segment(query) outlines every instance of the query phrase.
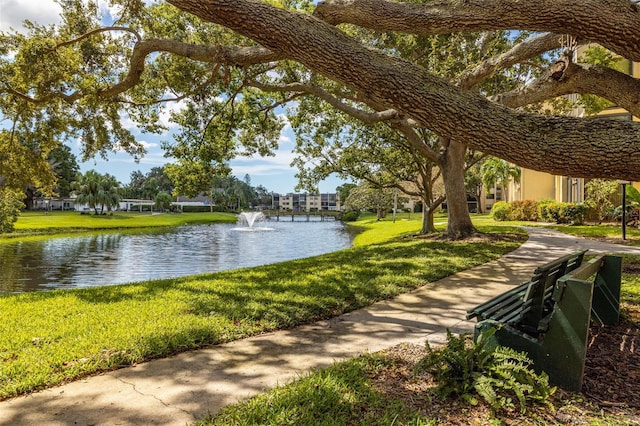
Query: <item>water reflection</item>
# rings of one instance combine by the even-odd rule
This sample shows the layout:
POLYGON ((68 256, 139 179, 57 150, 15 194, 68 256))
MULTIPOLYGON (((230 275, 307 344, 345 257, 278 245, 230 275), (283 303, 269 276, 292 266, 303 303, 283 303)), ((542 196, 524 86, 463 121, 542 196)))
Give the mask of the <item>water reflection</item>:
POLYGON ((348 247, 352 244, 353 234, 339 222, 268 222, 271 230, 246 232, 234 230, 238 225, 222 224, 178 227, 168 231, 158 231, 139 233, 111 233, 87 235, 41 241, 5 243, 0 244, 0 293, 35 291, 107 285, 136 281, 174 277, 245 267, 255 266, 317 255, 348 247))

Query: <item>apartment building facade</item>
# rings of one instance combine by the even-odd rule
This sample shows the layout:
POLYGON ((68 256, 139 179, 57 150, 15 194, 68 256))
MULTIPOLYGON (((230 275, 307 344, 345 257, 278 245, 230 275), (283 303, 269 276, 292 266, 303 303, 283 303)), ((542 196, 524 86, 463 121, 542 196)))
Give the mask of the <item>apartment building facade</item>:
POLYGON ((335 193, 310 194, 306 193, 299 193, 277 194, 272 194, 272 202, 273 208, 286 211, 302 212, 323 211, 340 211, 341 209, 339 194, 335 193))

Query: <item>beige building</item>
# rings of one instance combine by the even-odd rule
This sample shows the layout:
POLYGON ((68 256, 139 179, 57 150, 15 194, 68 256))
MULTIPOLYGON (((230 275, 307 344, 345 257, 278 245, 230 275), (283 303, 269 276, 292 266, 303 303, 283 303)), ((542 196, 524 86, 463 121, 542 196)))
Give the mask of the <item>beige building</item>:
POLYGON ((273 207, 277 209, 299 212, 322 211, 339 211, 341 207, 338 193, 309 194, 305 193, 290 193, 285 195, 277 194, 273 194, 273 207))
MULTIPOLYGON (((561 202, 584 202, 584 191, 586 180, 582 178, 575 178, 564 176, 557 176, 528 169, 522 169, 520 184, 510 182, 507 193, 510 201, 521 200, 536 200, 551 199, 561 202)), ((606 118, 611 119, 640 121, 640 118, 631 116, 629 112, 617 106, 612 106, 602 111, 592 119, 606 118)), ((636 78, 640 78, 640 63, 623 60, 616 64, 615 68, 636 78)), ((570 114, 579 117, 584 116, 584 110, 577 108, 570 114)), ((640 190, 640 182, 633 182, 633 186, 640 190)))

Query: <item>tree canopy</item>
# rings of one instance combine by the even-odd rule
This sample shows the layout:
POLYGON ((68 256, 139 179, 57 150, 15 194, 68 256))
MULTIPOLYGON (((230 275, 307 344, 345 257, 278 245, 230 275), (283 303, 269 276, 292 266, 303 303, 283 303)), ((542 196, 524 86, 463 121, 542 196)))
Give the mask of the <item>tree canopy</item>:
POLYGON ((545 2, 524 2, 516 0, 444 0, 399 2, 386 0, 326 0, 315 4, 305 0, 169 0, 147 6, 143 0, 111 0, 120 10, 111 25, 105 26, 94 3, 77 0, 62 0, 63 22, 56 26, 27 25, 28 34, 3 34, 0 40, 0 110, 15 131, 2 137, 7 141, 17 140, 27 145, 49 141, 80 138, 85 155, 106 154, 110 150, 125 150, 136 156, 143 154, 142 147, 120 121, 126 115, 146 131, 160 131, 159 114, 168 102, 182 102, 184 107, 171 115, 182 131, 164 146, 168 154, 179 160, 166 172, 193 192, 208 187, 211 173, 228 171, 227 161, 238 155, 268 155, 276 146, 284 122, 277 108, 287 106, 292 117, 304 98, 312 97, 367 124, 384 123, 395 129, 427 130, 440 138, 436 150, 421 137, 406 139, 412 149, 439 163, 445 180, 448 205, 466 204, 464 193, 457 204, 452 198, 465 185, 452 183, 448 176, 461 176, 468 148, 526 167, 557 174, 640 181, 640 143, 640 123, 540 114, 540 103, 571 93, 596 95, 640 117, 640 81, 605 64, 574 61, 575 46, 595 42, 622 58, 640 62, 640 14, 637 2, 626 0, 552 0, 545 2), (459 55, 460 69, 444 77, 430 57, 441 54, 442 49, 424 43, 425 37, 454 34, 468 46, 476 46, 478 55, 472 62, 459 55), (535 65, 525 85, 486 88, 495 74, 521 68, 526 64, 535 65), (492 47, 507 34, 514 42, 497 50, 492 47))

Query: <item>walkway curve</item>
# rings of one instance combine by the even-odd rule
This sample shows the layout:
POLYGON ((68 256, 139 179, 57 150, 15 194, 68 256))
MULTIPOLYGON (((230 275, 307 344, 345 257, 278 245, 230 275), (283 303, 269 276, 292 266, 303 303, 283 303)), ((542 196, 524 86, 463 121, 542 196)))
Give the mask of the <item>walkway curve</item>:
POLYGON ((423 344, 427 340, 435 344, 444 342, 447 328, 455 332, 471 331, 474 323, 465 321, 466 309, 527 279, 536 265, 576 250, 587 249, 599 253, 603 252, 640 254, 640 249, 573 237, 549 229, 528 227, 529 239, 520 248, 496 260, 456 274, 408 293, 335 318, 292 329, 271 333, 145 363, 77 381, 58 387, 0 402, 0 425, 184 425, 210 412, 214 413, 224 406, 252 396, 268 388, 294 379, 306 371, 367 352, 377 351, 404 342, 423 344))

